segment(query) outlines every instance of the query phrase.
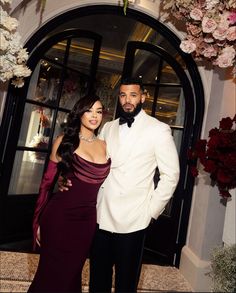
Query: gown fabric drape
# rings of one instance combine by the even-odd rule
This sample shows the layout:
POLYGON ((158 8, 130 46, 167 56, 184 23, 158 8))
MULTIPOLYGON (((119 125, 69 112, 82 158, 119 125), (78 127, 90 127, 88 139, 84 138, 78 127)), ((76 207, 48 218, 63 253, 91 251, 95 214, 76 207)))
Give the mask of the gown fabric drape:
POLYGON ((84 264, 89 253, 96 227, 96 207, 97 195, 99 188, 109 173, 110 165, 110 159, 105 164, 99 164, 88 161, 75 154, 74 155, 71 173, 67 176, 72 182, 72 187, 67 191, 55 193, 48 201, 41 214, 39 220, 41 239, 40 258, 37 272, 28 292, 81 292, 81 275, 84 264))

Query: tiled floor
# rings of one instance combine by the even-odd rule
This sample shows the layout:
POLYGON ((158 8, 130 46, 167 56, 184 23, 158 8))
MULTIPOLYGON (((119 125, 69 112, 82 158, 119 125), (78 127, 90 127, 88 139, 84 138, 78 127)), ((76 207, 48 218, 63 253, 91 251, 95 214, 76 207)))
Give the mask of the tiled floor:
MULTIPOLYGON (((13 252, 0 251, 0 292, 26 292, 34 275, 38 261, 38 255, 36 254, 13 252)), ((143 264, 139 285, 139 292, 192 292, 191 288, 189 285, 180 273, 178 269, 174 267, 153 265, 143 264)), ((87 260, 83 272, 83 288, 84 292, 88 292, 88 273, 89 263, 87 260)))

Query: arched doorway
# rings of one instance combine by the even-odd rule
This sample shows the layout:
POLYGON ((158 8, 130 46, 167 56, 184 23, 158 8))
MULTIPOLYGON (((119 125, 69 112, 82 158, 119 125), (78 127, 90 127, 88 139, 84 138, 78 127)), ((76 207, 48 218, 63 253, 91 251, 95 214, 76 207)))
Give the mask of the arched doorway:
POLYGON ((149 232, 146 243, 146 250, 152 261, 160 261, 178 266, 181 249, 185 242, 193 183, 187 167, 187 149, 197 138, 200 132, 203 112, 203 91, 197 68, 193 60, 179 49, 179 39, 162 24, 143 13, 128 9, 126 17, 121 8, 109 6, 91 6, 73 10, 57 17, 39 29, 26 45, 30 53, 29 66, 33 69, 33 73, 23 89, 14 89, 10 87, 1 130, 1 154, 4 171, 1 176, 1 186, 4 181, 4 188, 1 192, 2 212, 1 242, 11 241, 30 236, 33 209, 41 176, 48 159, 53 138, 62 130, 63 122, 75 99, 90 88, 96 86, 99 95, 103 98, 107 110, 106 121, 115 118, 117 85, 122 75, 142 76, 144 84, 149 94, 145 109, 151 115, 169 124, 172 130, 179 153, 181 166, 181 175, 179 184, 174 196, 166 210, 149 232))

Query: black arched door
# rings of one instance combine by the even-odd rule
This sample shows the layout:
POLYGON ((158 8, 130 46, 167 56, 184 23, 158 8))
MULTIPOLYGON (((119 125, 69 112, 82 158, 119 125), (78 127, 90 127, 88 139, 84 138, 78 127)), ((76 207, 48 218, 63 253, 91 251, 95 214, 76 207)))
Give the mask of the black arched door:
POLYGON ((22 239, 30 236, 33 211, 42 174, 47 164, 53 139, 62 132, 64 123, 67 115, 79 97, 93 89, 95 80, 102 38, 98 34, 88 31, 76 29, 69 29, 51 36, 41 42, 31 54, 28 64, 33 70, 31 77, 26 83, 23 89, 15 89, 10 86, 3 122, 1 126, 1 161, 2 161, 0 182, 1 190, 0 197, 1 205, 0 216, 0 243, 22 239))
MULTIPOLYGON (((190 81, 181 64, 166 51, 161 47, 142 42, 134 41, 128 43, 126 51, 123 73, 123 77, 141 77, 147 92, 147 97, 144 106, 145 111, 150 115, 170 125, 179 154, 181 171, 179 183, 175 192, 164 212, 149 229, 145 245, 145 250, 156 260, 171 264, 177 264, 180 254, 181 245, 180 240, 180 232, 179 228, 183 215, 182 210, 185 205, 185 199, 188 195, 185 184, 187 173, 187 152, 189 143, 193 133, 194 117, 194 96, 192 87, 190 81), (168 76, 165 71, 169 72, 168 76)), ((155 183, 158 184, 158 170, 156 171, 155 183)))

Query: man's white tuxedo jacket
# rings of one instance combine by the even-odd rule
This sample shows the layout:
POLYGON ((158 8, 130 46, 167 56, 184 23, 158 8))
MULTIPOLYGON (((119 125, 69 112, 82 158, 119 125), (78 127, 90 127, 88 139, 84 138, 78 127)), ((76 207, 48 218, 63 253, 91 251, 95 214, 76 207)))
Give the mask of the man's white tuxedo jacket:
POLYGON ((169 126, 148 115, 142 110, 138 115, 138 119, 133 123, 129 133, 121 144, 119 137, 119 119, 105 123, 99 138, 106 140, 108 156, 111 158, 111 168, 110 173, 99 190, 97 206, 97 220, 100 228, 109 231, 119 233, 127 233, 137 231, 145 228, 149 225, 151 218, 157 218, 163 211, 165 206, 173 194, 179 179, 179 163, 178 156, 171 132, 169 126), (153 179, 156 167, 159 169, 160 177, 157 188, 154 191, 154 183, 153 179))

